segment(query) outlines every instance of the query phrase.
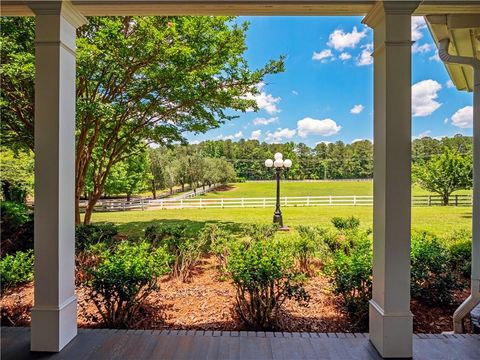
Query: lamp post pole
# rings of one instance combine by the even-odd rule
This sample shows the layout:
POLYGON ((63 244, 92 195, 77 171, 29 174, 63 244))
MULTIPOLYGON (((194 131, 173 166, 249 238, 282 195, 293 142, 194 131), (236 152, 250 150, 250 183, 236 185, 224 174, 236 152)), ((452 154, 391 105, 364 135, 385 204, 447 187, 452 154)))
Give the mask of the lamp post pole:
POLYGON ((276 153, 274 156, 274 160, 268 159, 265 162, 265 167, 270 168, 275 167, 276 183, 276 206, 274 214, 273 219, 274 224, 278 224, 281 230, 285 231, 289 229, 283 225, 283 218, 281 210, 280 199, 280 183, 281 175, 284 169, 288 169, 293 165, 290 159, 283 160, 283 155, 280 153, 276 153))

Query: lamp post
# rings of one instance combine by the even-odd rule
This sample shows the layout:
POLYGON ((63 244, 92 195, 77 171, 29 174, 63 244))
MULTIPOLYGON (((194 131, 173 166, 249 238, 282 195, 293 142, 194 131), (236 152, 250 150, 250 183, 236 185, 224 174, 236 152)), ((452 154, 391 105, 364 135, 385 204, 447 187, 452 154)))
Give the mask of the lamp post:
POLYGON ((268 159, 265 162, 265 167, 270 168, 275 167, 276 179, 276 207, 273 218, 273 222, 279 225, 281 230, 288 230, 288 228, 284 227, 282 213, 280 207, 280 181, 281 175, 284 169, 289 169, 292 165, 292 160, 288 159, 283 160, 283 155, 280 153, 276 153, 274 156, 274 160, 268 159))

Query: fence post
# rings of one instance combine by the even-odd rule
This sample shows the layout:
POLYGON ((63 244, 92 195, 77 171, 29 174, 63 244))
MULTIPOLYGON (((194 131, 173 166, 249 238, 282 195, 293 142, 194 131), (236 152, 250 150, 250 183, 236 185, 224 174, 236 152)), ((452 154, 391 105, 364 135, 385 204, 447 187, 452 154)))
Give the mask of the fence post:
POLYGON ((332 205, 332 197, 330 194, 329 199, 329 205, 332 205))
POLYGON ((285 197, 284 200, 284 206, 287 206, 287 197, 285 197))
POLYGON ((199 202, 199 207, 202 208, 202 200, 200 197, 199 202))
POLYGON ((458 195, 455 195, 455 206, 458 206, 458 195))
POLYGON ((160 209, 163 210, 163 201, 161 198, 160 203, 160 209))
POLYGON ((431 206, 432 204, 432 197, 430 194, 428 197, 428 206, 431 206))
POLYGON ((308 196, 307 195, 306 206, 309 206, 310 204, 310 197, 308 196))
POLYGON ((127 210, 126 209, 126 202, 123 202, 122 205, 123 211, 127 210))
POLYGON ((180 208, 183 209, 183 199, 180 199, 180 208))
POLYGON ((221 207, 224 208, 224 200, 222 197, 221 202, 221 207))
POLYGON ((241 207, 244 208, 244 198, 242 198, 241 201, 241 207))
POLYGON ((353 205, 356 206, 356 195, 354 195, 353 198, 353 205))
POLYGON ((266 206, 266 198, 263 198, 263 208, 267 207, 266 206))

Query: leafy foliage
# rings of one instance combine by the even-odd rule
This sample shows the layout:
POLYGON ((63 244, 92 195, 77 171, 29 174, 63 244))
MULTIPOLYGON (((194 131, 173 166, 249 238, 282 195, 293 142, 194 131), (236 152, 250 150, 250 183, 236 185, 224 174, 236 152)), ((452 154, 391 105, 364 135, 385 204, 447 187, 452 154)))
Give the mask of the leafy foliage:
POLYGON ((207 243, 208 239, 192 232, 184 225, 154 225, 149 227, 145 231, 145 236, 154 246, 163 248, 171 257, 171 263, 172 275, 175 277, 180 277, 183 281, 187 281, 191 278, 193 270, 200 260, 202 255, 207 251, 207 243))
POLYGON ((461 155, 455 151, 445 148, 443 154, 434 156, 424 164, 415 164, 412 169, 414 177, 421 187, 427 190, 438 194, 442 196, 443 204, 448 205, 449 201, 449 197, 454 191, 462 189, 471 189, 473 182, 473 165, 471 157, 461 155))
POLYGON ((2 201, 0 205, 1 218, 1 222, 0 226, 1 230, 1 254, 9 253, 13 254, 17 251, 25 251, 29 249, 33 249, 33 233, 34 229, 33 222, 33 215, 23 203, 19 203, 7 201, 2 201))
POLYGON ((361 237, 353 242, 354 244, 347 254, 344 250, 336 250, 333 254, 333 258, 326 268, 326 273, 330 276, 330 280, 333 286, 334 293, 340 297, 342 307, 352 320, 356 322, 361 328, 366 329, 368 317, 368 313, 369 301, 372 295, 372 253, 371 242, 366 237, 361 237))
POLYGON ((254 240, 273 239, 278 230, 278 225, 274 224, 250 224, 243 226, 242 231, 245 236, 254 240))
POLYGON ((304 226, 302 225, 296 228, 299 235, 291 239, 294 255, 297 260, 300 271, 307 275, 313 275, 314 273, 312 266, 313 260, 319 251, 323 251, 325 246, 323 240, 323 235, 325 234, 326 230, 319 228, 304 226))
POLYGON ((0 260, 0 281, 3 292, 14 286, 33 280, 33 271, 34 259, 32 249, 24 252, 20 251, 16 252, 14 255, 10 254, 7 255, 0 260))
POLYGON ((4 200, 20 202, 25 202, 27 195, 33 195, 34 175, 34 161, 33 154, 29 151, 14 151, 3 148, 0 152, 1 192, 4 200))
POLYGON ((152 249, 149 243, 143 242, 136 244, 131 244, 123 242, 114 248, 101 251, 99 255, 100 262, 85 269, 88 275, 86 285, 90 290, 90 296, 102 316, 105 326, 112 328, 126 328, 133 322, 139 309, 144 303, 149 294, 158 289, 157 282, 159 276, 168 273, 169 269, 168 265, 169 257, 163 248, 152 249))
POLYGON ((301 304, 307 304, 309 297, 303 286, 303 277, 293 271, 293 256, 289 250, 287 245, 277 240, 267 239, 254 239, 250 241, 238 242, 233 244, 228 260, 228 272, 232 279, 236 290, 236 309, 242 320, 252 328, 265 330, 275 328, 277 315, 286 299, 294 299, 301 304))
POLYGON ((83 224, 77 225, 75 230, 76 248, 77 250, 82 251, 87 249, 91 246, 100 243, 104 243, 109 246, 113 244, 113 238, 118 234, 118 230, 116 226, 112 223, 98 223, 94 224, 89 224, 87 225, 83 224))
POLYGON ((341 230, 354 230, 358 228, 360 224, 360 220, 357 218, 353 216, 347 218, 337 217, 332 217, 331 221, 335 228, 341 230))
POLYGON ((220 273, 222 277, 226 274, 228 261, 228 257, 231 247, 235 241, 237 241, 232 232, 220 227, 216 224, 207 224, 202 230, 199 235, 201 239, 200 242, 204 244, 208 247, 210 252, 214 255, 217 261, 217 266, 220 273))
POLYGON ((435 236, 425 232, 412 234, 411 253, 411 291, 412 297, 420 301, 429 305, 448 305, 453 303, 453 291, 461 285, 457 282, 449 266, 449 254, 445 245, 435 236))

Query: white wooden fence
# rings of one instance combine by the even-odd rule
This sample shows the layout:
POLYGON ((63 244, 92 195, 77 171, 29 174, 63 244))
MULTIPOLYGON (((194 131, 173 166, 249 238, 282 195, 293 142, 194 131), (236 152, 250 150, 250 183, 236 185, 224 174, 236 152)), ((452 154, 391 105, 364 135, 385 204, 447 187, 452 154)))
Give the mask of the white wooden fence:
MULTIPOLYGON (((100 200, 95 207, 95 211, 116 211, 157 209, 220 208, 270 208, 275 207, 276 200, 274 197, 256 198, 208 198, 194 197, 196 198, 174 199, 135 199, 131 201, 117 200, 100 200)), ((373 206, 373 196, 366 196, 352 195, 350 196, 315 196, 293 197, 281 197, 281 207, 287 207, 331 206, 373 206)), ((440 196, 434 195, 421 195, 412 197, 412 206, 438 206, 443 204, 440 196)), ((449 198, 450 205, 457 206, 472 206, 472 195, 454 195, 449 198)))

